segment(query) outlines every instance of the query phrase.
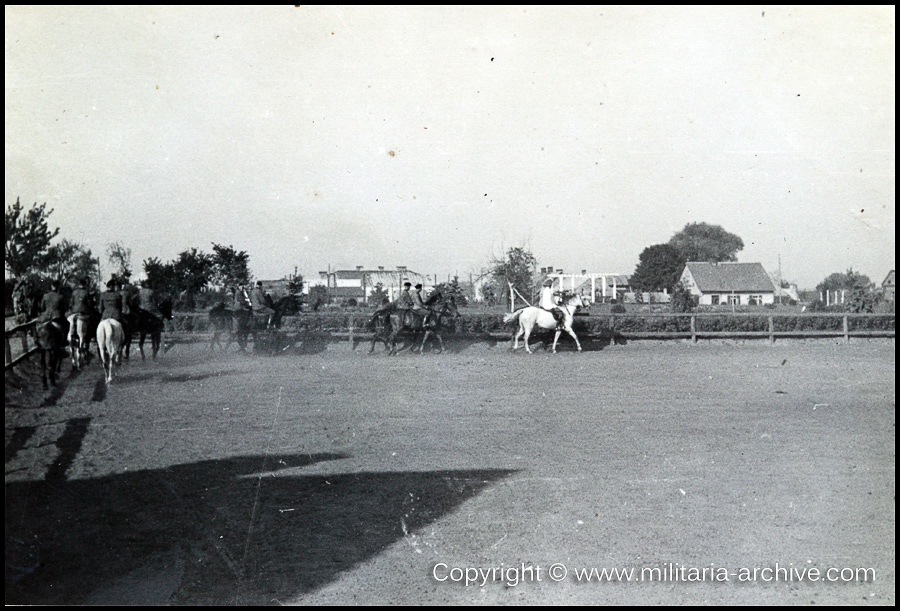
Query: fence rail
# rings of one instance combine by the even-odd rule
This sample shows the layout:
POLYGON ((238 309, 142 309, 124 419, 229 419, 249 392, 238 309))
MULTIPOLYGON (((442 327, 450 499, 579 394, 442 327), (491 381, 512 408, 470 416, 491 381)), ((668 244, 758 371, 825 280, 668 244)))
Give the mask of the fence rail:
POLYGON ((5 370, 9 370, 22 361, 28 358, 38 350, 35 344, 29 348, 29 330, 33 332, 35 321, 30 321, 5 330, 5 370), (21 337, 21 350, 16 350, 17 354, 13 357, 13 351, 11 343, 11 338, 19 333, 21 337))
MULTIPOLYGON (((851 338, 894 337, 895 314, 730 312, 674 313, 649 312, 585 315, 575 316, 574 330, 578 335, 598 339, 691 339, 694 344, 701 339, 728 338, 765 338, 772 344, 779 338, 817 338, 836 337, 848 342, 851 338), (815 318, 819 328, 810 328, 815 318)), ((372 338, 372 333, 364 325, 371 317, 371 312, 352 312, 304 313, 284 319, 282 329, 289 333, 325 335, 337 340, 363 341, 372 338)), ((515 327, 501 324, 502 314, 473 312, 463 314, 461 323, 447 323, 446 335, 475 338, 489 336, 494 339, 511 336, 515 327)), ((167 322, 168 329, 185 339, 192 334, 209 335, 208 318, 205 313, 176 314, 175 320, 167 322)))

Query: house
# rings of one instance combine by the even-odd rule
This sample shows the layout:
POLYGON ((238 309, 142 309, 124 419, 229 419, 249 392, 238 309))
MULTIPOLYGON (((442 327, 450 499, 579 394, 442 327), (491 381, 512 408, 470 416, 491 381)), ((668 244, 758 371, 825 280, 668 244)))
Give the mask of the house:
POLYGON ((891 270, 881 284, 885 301, 895 302, 895 270, 891 270))
POLYGON ((375 270, 366 270, 360 265, 354 270, 339 270, 331 272, 319 271, 320 280, 319 285, 325 286, 330 297, 342 301, 354 300, 358 303, 369 303, 371 299, 371 293, 380 284, 382 288, 387 294, 387 298, 392 301, 397 298, 402 289, 405 282, 409 282, 413 285, 421 283, 425 287, 427 278, 423 275, 409 270, 404 266, 398 266, 396 271, 386 271, 383 266, 375 270))
POLYGON ((681 281, 699 301, 699 305, 717 305, 721 304, 738 305, 756 305, 773 304, 775 300, 775 285, 760 263, 745 263, 723 262, 718 263, 700 262, 687 262, 681 276, 681 281))

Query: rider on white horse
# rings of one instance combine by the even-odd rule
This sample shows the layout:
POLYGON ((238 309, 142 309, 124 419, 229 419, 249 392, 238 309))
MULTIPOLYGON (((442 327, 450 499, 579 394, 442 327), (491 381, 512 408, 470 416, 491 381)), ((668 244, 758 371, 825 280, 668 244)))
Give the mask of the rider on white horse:
POLYGON ((557 322, 557 329, 563 329, 565 314, 555 301, 552 287, 553 281, 549 278, 544 281, 541 293, 540 307, 552 313, 557 322))
POLYGON ((71 345, 73 335, 76 331, 77 327, 77 318, 82 317, 89 317, 95 309, 93 297, 90 291, 90 280, 87 276, 81 279, 80 286, 73 291, 71 298, 71 302, 68 317, 68 321, 70 326, 67 340, 71 345))

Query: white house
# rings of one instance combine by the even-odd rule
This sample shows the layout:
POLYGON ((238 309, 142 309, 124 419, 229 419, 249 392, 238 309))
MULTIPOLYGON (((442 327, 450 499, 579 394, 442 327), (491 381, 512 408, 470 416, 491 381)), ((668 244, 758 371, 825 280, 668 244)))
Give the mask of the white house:
POLYGON ((681 276, 681 282, 690 290, 691 294, 699 297, 699 305, 717 305, 721 304, 738 305, 761 305, 774 303, 776 289, 773 282, 760 263, 745 263, 723 262, 719 263, 699 262, 687 262, 681 276))

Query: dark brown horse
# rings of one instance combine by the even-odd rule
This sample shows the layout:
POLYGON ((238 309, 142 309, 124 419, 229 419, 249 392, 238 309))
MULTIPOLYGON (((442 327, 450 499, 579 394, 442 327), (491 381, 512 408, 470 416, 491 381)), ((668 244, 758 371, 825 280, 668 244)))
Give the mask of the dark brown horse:
POLYGON ((162 342, 161 338, 165 325, 165 320, 170 320, 174 317, 172 313, 173 303, 172 297, 166 297, 158 306, 159 312, 164 316, 161 318, 143 309, 137 309, 137 316, 126 322, 129 328, 124 340, 124 350, 126 354, 130 354, 130 343, 136 333, 139 337, 139 349, 142 360, 146 359, 143 346, 147 335, 151 337, 152 359, 156 359, 162 342))
POLYGON ((227 351, 232 342, 236 342, 243 353, 252 334, 255 351, 264 344, 269 346, 271 342, 262 340, 264 333, 268 339, 280 329, 282 319, 285 314, 300 310, 299 297, 292 295, 286 295, 276 300, 268 299, 268 305, 274 311, 270 324, 265 314, 258 314, 248 310, 234 310, 226 307, 223 302, 215 306, 209 312, 210 322, 213 332, 209 347, 212 351, 216 345, 222 347, 221 336, 227 334, 228 338, 223 349, 227 351))
POLYGON ((40 314, 40 298, 33 292, 22 292, 16 305, 17 319, 24 321, 34 321, 34 334, 36 348, 40 356, 42 375, 42 384, 44 389, 48 389, 48 380, 51 385, 55 386, 65 357, 65 350, 67 339, 67 330, 62 322, 56 321, 36 320, 40 314))
POLYGON ((441 333, 443 319, 448 316, 459 317, 459 312, 453 296, 446 297, 439 291, 434 291, 425 302, 426 310, 422 311, 397 309, 392 309, 374 316, 372 322, 375 327, 375 331, 369 353, 374 351, 375 343, 380 339, 384 341, 386 350, 392 355, 397 354, 397 339, 402 334, 411 335, 414 341, 420 334, 424 335, 418 352, 423 353, 425 344, 430 335, 437 338, 442 352, 443 344, 441 333))

